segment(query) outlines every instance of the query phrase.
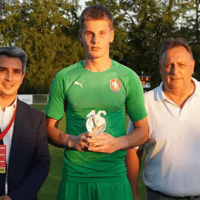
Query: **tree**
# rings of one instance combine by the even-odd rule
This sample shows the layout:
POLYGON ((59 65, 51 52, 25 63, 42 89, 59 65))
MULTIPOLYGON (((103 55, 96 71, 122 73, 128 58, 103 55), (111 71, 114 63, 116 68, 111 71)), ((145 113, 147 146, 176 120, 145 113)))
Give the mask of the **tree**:
POLYGON ((49 87, 51 82, 58 71, 74 63, 83 58, 84 54, 83 48, 78 41, 78 30, 72 30, 73 26, 77 28, 78 19, 76 14, 78 9, 78 2, 74 1, 70 4, 63 0, 30 0, 28 1, 9 3, 6 6, 6 17, 0 25, 1 30, 4 40, 3 45, 16 45, 22 48, 28 53, 29 63, 27 67, 25 83, 22 85, 21 92, 32 93, 48 93, 49 87), (71 32, 76 32, 77 36, 68 33, 71 32))
MULTIPOLYGON (((25 84, 22 85, 20 91, 25 93, 48 93, 50 84, 53 78, 58 71, 84 58, 84 50, 78 39, 78 33, 79 27, 78 20, 78 11, 79 9, 78 0, 71 1, 61 0, 36 0, 10 1, 0 0, 0 46, 12 45, 16 45, 24 49, 28 54, 29 58, 29 62, 26 73, 25 84)), ((110 57, 131 68, 139 75, 143 71, 145 75, 151 75, 152 88, 156 87, 161 80, 158 67, 159 59, 159 51, 162 44, 168 37, 184 37, 189 43, 192 49, 196 62, 195 77, 200 79, 199 58, 200 45, 199 36, 199 13, 199 0, 103 0, 89 0, 86 5, 97 4, 105 6, 112 12, 114 20, 115 39, 110 48, 110 57), (196 13, 194 18, 188 11, 196 13)))
POLYGON ((200 48, 200 38, 199 36, 200 32, 199 28, 200 24, 200 2, 199 0, 195 0, 194 6, 194 10, 193 12, 194 14, 187 18, 186 22, 188 25, 189 29, 187 37, 191 47, 192 47, 193 56, 195 61, 195 71, 193 76, 197 79, 200 80, 200 58, 199 54, 200 48))
MULTIPOLYGON (((136 0, 132 1, 122 0, 120 5, 124 8, 123 10, 127 20, 126 24, 126 28, 129 33, 129 45, 131 49, 127 55, 126 59, 128 63, 126 64, 134 70, 140 75, 143 70, 144 75, 151 75, 152 79, 152 88, 157 87, 161 79, 158 66, 159 64, 159 54, 160 48, 162 44, 167 38, 172 37, 176 37, 179 29, 179 21, 184 18, 185 18, 187 9, 192 7, 191 1, 181 1, 171 0, 167 1, 149 0, 136 0)), ((181 37, 182 35, 177 36, 181 37)))
MULTIPOLYGON (((5 0, 0 0, 0 24, 1 24, 4 18, 5 6, 5 0)), ((3 42, 3 37, 4 36, 0 35, 0 46, 3 46, 1 45, 3 42)))

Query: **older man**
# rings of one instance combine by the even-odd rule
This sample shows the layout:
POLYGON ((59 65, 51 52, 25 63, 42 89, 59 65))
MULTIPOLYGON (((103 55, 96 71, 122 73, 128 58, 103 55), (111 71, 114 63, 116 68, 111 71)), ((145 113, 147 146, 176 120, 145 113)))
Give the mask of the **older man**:
MULTIPOLYGON (((160 71, 163 81, 160 86, 145 94, 145 103, 148 114, 149 128, 149 139, 144 145, 146 152, 144 164, 143 180, 147 188, 147 200, 153 200, 200 199, 200 114, 200 83, 192 77, 194 70, 195 62, 190 48, 185 40, 181 38, 176 39, 170 38, 167 42, 163 44, 160 54, 160 71)), ((137 182, 139 170, 139 158, 142 152, 141 147, 139 150, 131 149, 127 152, 126 163, 128 170, 129 181, 131 182, 134 199, 138 199, 137 194, 137 182)), ((133 131, 133 126, 130 121, 128 132, 133 131)))
POLYGON ((0 49, 0 162, 0 200, 37 200, 37 194, 45 180, 49 171, 50 159, 47 142, 47 138, 44 121, 45 119, 45 114, 40 111, 34 109, 28 105, 17 99, 17 93, 25 75, 25 69, 27 61, 27 54, 21 49, 17 47, 6 47, 0 49))

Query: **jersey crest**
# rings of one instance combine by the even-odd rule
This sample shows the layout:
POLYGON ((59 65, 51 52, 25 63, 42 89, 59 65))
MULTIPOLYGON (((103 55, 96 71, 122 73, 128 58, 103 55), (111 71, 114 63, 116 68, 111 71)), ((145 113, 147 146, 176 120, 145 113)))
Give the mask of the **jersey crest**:
POLYGON ((110 86, 113 92, 114 91, 116 93, 118 93, 120 91, 121 85, 120 81, 117 79, 111 79, 110 82, 110 86))

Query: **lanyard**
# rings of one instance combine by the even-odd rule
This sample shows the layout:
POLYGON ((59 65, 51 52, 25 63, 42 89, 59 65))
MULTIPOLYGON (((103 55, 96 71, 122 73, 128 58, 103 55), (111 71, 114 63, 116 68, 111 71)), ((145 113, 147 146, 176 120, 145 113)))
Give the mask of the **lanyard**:
POLYGON ((11 120, 7 127, 0 133, 0 140, 7 134, 13 123, 15 119, 16 113, 16 108, 14 112, 11 120))

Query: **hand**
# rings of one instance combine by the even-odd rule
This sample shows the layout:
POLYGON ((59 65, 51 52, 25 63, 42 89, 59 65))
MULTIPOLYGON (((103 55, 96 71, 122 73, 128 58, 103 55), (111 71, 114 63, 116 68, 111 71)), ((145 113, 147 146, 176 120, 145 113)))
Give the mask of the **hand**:
POLYGON ((12 200, 9 196, 5 195, 1 196, 0 195, 0 200, 12 200))
MULTIPOLYGON (((77 136, 70 135, 69 143, 69 147, 75 149, 79 151, 83 151, 87 149, 89 147, 87 143, 88 133, 82 133, 77 136)), ((68 150, 67 147, 66 150, 68 150)))
POLYGON ((102 133, 99 135, 94 134, 92 133, 88 133, 88 135, 87 142, 89 146, 88 149, 90 151, 97 152, 112 153, 120 149, 121 145, 121 143, 119 138, 116 138, 111 135, 107 133, 102 133))
POLYGON ((134 197, 134 200, 140 200, 139 197, 134 197))

